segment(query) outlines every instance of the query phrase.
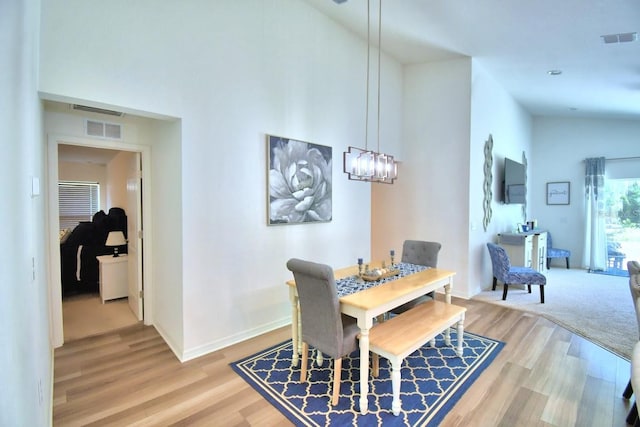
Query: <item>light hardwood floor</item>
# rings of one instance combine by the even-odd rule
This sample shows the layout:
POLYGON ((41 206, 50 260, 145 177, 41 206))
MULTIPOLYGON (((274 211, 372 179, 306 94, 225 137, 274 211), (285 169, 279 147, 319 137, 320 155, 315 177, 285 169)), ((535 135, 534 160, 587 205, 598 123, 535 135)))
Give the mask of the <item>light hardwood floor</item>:
MULTIPOLYGON (((285 426, 291 423, 230 369, 229 363, 290 338, 290 328, 283 328, 185 363, 181 364, 153 328, 137 325, 98 336, 79 340, 66 344, 55 351, 54 426, 91 425, 285 426)), ((453 298, 455 303, 467 307, 465 330, 504 341, 506 345, 498 357, 481 375, 442 422, 441 426, 626 426, 625 418, 632 402, 622 399, 622 393, 630 377, 628 362, 541 317, 487 303, 453 298)))
POLYGON ((62 303, 63 317, 64 340, 67 342, 86 337, 102 334, 118 329, 138 323, 138 321, 129 307, 127 298, 106 301, 103 305, 98 292, 93 294, 83 294, 65 298, 62 303))

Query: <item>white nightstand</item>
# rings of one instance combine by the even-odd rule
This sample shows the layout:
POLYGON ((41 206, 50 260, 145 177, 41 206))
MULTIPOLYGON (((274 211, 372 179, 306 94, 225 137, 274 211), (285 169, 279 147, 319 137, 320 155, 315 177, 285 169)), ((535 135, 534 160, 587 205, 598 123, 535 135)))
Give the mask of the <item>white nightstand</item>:
POLYGON ((110 255, 96 256, 99 263, 99 286, 101 299, 103 304, 107 300, 128 297, 128 270, 127 255, 124 254, 117 257, 110 255))

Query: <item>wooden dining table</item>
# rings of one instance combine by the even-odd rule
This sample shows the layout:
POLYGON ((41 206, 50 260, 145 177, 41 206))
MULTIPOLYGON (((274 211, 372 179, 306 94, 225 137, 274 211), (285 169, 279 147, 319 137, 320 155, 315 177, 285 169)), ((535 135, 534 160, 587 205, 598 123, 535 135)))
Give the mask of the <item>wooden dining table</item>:
MULTIPOLYGON (((341 312, 356 318, 361 332, 359 341, 360 353, 360 411, 363 415, 368 412, 369 342, 369 331, 373 326, 375 319, 392 309, 428 293, 443 288, 445 293, 445 302, 450 304, 454 272, 437 268, 428 268, 421 271, 389 279, 385 282, 380 284, 372 283, 371 287, 348 294, 339 297, 341 312)), ((289 292, 292 311, 292 334, 293 356, 292 365, 297 366, 301 349, 299 330, 299 303, 294 279, 286 282, 289 287, 289 292)), ((358 275, 358 266, 355 265, 333 271, 336 281, 358 275)), ((381 267, 381 262, 368 263, 371 269, 381 267)))

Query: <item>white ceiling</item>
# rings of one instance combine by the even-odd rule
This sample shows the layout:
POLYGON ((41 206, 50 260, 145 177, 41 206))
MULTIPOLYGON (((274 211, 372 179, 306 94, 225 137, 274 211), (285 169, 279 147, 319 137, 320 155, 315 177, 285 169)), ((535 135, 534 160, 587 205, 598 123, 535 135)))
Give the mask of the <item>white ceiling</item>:
POLYGON ((82 163, 101 165, 106 165, 120 152, 117 150, 103 149, 97 148, 74 145, 58 144, 58 160, 63 162, 82 163))
MULTIPOLYGON (((604 44, 601 36, 616 33, 640 32, 640 0, 385 0, 382 5, 382 49, 405 65, 464 56, 474 57, 530 114, 537 115, 640 119, 640 41, 612 44, 604 44), (548 76, 547 71, 563 70, 560 76, 548 76)), ((333 0, 302 0, 366 40, 367 4, 364 0, 350 0, 340 5, 333 0)), ((378 0, 371 0, 372 40, 377 40, 378 0)))

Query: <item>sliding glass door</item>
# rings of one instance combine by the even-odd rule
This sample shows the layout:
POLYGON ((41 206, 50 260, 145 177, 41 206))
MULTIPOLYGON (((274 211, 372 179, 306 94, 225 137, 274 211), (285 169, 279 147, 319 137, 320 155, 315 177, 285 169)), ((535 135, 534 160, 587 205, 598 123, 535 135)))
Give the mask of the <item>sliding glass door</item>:
POLYGON ((613 179, 607 178, 605 182, 605 218, 607 241, 607 273, 618 275, 627 275, 626 264, 628 260, 640 260, 640 178, 632 179, 613 179))

